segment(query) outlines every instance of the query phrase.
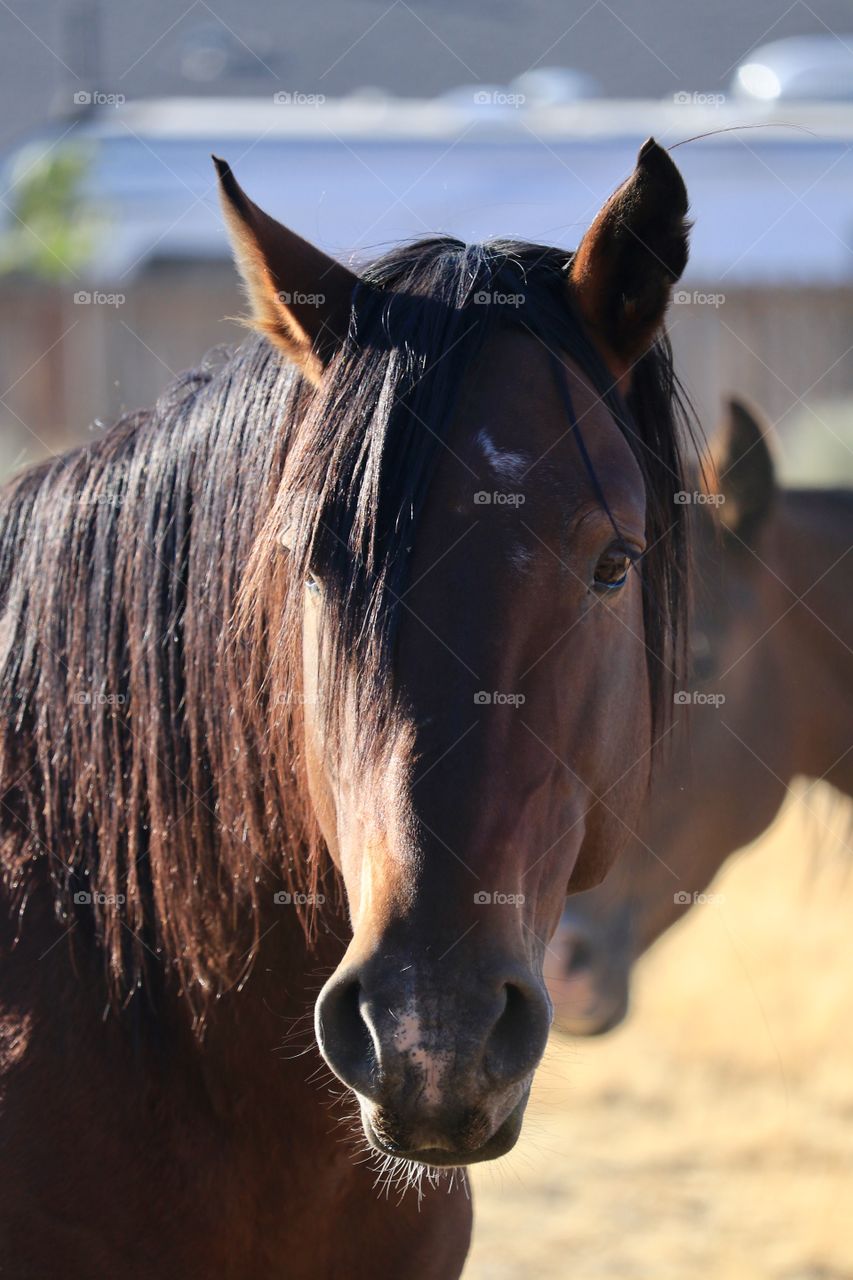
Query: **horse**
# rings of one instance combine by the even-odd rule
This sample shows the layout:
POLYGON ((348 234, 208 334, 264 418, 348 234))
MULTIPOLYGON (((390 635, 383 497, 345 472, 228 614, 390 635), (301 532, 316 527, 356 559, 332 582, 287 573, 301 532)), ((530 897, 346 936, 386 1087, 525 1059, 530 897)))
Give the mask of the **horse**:
POLYGON ((648 810, 614 872, 598 887, 571 900, 545 961, 558 1027, 568 1034, 598 1034, 618 1025, 628 1010, 630 973, 634 961, 699 900, 728 856, 757 838, 772 823, 796 776, 828 782, 843 796, 853 796, 853 617, 846 559, 853 544, 853 491, 782 488, 767 441, 769 428, 757 412, 740 399, 729 400, 712 461, 721 481, 716 491, 688 495, 705 501, 695 507, 695 614, 690 627, 691 674, 672 733, 679 745, 656 774, 648 810))
POLYGON ((512 1148, 551 1022, 541 960, 569 892, 588 889, 603 876, 639 816, 683 641, 686 520, 671 495, 683 486, 681 400, 664 329, 666 306, 688 256, 687 194, 675 163, 649 138, 632 173, 603 206, 574 252, 508 241, 472 246, 441 236, 396 248, 359 272, 331 259, 253 204, 225 161, 215 160, 223 209, 256 330, 236 352, 180 379, 151 410, 132 414, 87 447, 47 461, 6 486, 0 519, 0 888, 0 1256, 5 1276, 182 1280, 400 1276, 442 1280, 460 1275, 472 1226, 464 1169, 512 1148))

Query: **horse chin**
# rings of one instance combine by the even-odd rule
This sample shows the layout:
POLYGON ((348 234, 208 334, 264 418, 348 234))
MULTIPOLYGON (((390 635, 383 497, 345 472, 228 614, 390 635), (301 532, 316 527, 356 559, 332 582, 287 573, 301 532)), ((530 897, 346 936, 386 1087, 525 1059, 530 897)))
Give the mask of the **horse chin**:
POLYGON ((530 1089, 528 1082, 504 1119, 482 1140, 482 1132, 490 1126, 483 1112, 470 1118, 463 1134, 439 1138, 436 1132, 429 1134, 424 1126, 401 1125, 381 1108, 361 1099, 361 1116, 364 1132, 371 1147, 383 1155, 438 1169, 452 1169, 499 1158, 511 1150, 519 1138, 530 1089))

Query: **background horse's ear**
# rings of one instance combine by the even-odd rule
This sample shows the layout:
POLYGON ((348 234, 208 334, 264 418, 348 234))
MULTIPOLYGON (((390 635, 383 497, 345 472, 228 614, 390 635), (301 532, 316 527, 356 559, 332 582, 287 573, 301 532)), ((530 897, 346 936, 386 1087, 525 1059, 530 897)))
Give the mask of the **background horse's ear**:
POLYGON ((740 400, 734 397, 727 400, 722 423, 716 434, 711 447, 713 465, 717 478, 719 491, 725 500, 718 509, 722 524, 747 546, 754 546, 766 519, 772 510, 777 492, 775 463, 768 442, 769 427, 757 413, 740 400))
POLYGON ((252 307, 253 325, 298 364, 310 381, 319 382, 324 366, 346 338, 353 290, 359 279, 353 273, 268 216, 244 194, 226 161, 213 157, 218 176, 222 206, 235 255, 252 307))
POLYGON ((620 377, 628 373, 632 364, 649 348, 660 330, 673 288, 683 272, 688 256, 688 194, 678 169, 665 150, 650 137, 641 147, 633 175, 606 202, 575 252, 568 277, 585 322, 614 371, 620 377))

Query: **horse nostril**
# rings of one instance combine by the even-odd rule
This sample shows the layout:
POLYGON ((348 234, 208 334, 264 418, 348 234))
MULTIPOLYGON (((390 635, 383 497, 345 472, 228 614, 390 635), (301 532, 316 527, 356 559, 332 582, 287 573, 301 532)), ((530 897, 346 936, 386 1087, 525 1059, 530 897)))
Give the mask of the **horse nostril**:
POLYGON ((566 963, 566 974, 577 975, 581 972, 591 969, 593 965, 594 955, 592 946, 586 940, 580 939, 569 945, 566 963))
POLYGON ((369 1092, 376 1068, 375 1052, 370 1032, 362 1016, 360 1006, 362 991, 358 978, 344 976, 327 985, 318 999, 315 1018, 317 1040, 324 1057, 335 1073, 345 1084, 363 1094, 369 1092))
POLYGON ((550 1022, 549 1004, 543 992, 535 988, 526 991, 522 986, 510 982, 505 985, 505 1005, 490 1034, 486 1048, 485 1061, 486 1070, 503 1085, 515 1082, 530 1074, 536 1065, 544 1049, 550 1022))

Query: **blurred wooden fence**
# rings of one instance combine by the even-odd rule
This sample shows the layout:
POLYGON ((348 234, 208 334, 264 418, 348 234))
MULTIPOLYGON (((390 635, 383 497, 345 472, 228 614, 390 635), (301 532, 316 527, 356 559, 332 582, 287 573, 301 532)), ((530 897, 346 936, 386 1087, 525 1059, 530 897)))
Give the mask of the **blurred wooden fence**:
MULTIPOLYGON (((208 349, 241 341, 241 327, 225 318, 243 313, 244 304, 230 263, 219 262, 155 265, 129 285, 77 302, 72 291, 9 278, 0 282, 0 470, 7 471, 90 437, 122 412, 149 405, 179 371, 197 365, 208 349)), ((806 405, 853 398, 853 289, 753 289, 738 292, 709 288, 684 291, 671 309, 670 328, 680 374, 707 430, 716 422, 721 396, 732 391, 750 396, 785 432, 806 405)))

